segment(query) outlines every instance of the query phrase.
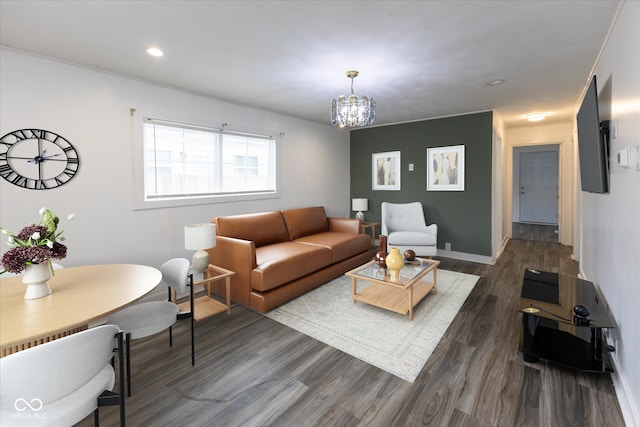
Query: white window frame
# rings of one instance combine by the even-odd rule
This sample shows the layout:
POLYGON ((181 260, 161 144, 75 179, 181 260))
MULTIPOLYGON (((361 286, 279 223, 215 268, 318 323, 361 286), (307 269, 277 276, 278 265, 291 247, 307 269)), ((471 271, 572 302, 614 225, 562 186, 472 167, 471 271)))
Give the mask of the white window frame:
POLYGON ((196 125, 175 121, 158 119, 146 114, 138 114, 133 108, 131 113, 132 125, 132 135, 133 187, 133 210, 173 207, 233 202, 238 201, 263 200, 279 198, 279 153, 281 134, 272 131, 254 130, 249 131, 243 130, 232 130, 210 125, 196 125), (221 133, 227 132, 233 134, 248 136, 271 137, 274 141, 274 149, 275 153, 272 160, 275 164, 275 190, 260 192, 224 193, 201 195, 190 195, 162 198, 147 198, 145 194, 144 167, 145 162, 144 155, 144 123, 151 122, 157 124, 210 131, 221 133))

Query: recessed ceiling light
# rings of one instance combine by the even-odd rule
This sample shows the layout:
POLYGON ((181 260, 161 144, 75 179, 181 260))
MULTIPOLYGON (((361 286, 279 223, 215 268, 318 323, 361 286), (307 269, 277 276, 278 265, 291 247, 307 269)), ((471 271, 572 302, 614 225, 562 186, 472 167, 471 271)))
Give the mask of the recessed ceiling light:
POLYGON ((534 113, 532 114, 528 114, 526 117, 528 121, 530 121, 534 122, 543 120, 547 117, 547 113, 534 113))
POLYGON ((150 55, 158 57, 164 56, 164 52, 158 48, 152 47, 148 49, 147 48, 147 53, 150 55))
POLYGON ((499 85, 505 82, 505 80, 503 79, 498 79, 485 83, 485 86, 494 86, 499 85))

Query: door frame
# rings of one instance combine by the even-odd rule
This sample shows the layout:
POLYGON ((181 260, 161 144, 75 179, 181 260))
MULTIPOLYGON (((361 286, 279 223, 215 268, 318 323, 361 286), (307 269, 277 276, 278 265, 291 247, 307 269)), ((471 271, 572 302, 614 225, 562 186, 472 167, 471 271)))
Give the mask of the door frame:
POLYGON ((506 205, 508 217, 506 223, 509 238, 513 238, 513 230, 512 223, 513 221, 514 191, 518 192, 517 196, 519 200, 519 196, 519 157, 514 154, 528 148, 530 151, 549 151, 550 147, 558 149, 558 182, 559 186, 558 191, 558 238, 560 243, 571 245, 570 241, 565 241, 571 234, 571 230, 565 230, 564 218, 571 218, 571 207, 564 203, 564 198, 570 196, 564 194, 563 187, 563 183, 565 179, 570 179, 567 175, 571 171, 566 171, 564 165, 564 152, 567 142, 565 141, 538 141, 540 142, 522 143, 518 143, 510 145, 511 149, 508 154, 509 158, 510 174, 507 178, 506 192, 510 197, 509 203, 506 205), (515 183, 514 181, 517 170, 518 172, 518 177, 515 183))
POLYGON ((551 152, 555 153, 556 182, 555 221, 555 225, 559 228, 559 220, 560 202, 559 198, 560 184, 560 148, 559 144, 551 144, 547 145, 541 145, 528 149, 521 147, 514 147, 514 154, 513 183, 513 210, 512 221, 520 222, 535 223, 530 221, 523 221, 521 209, 522 207, 522 196, 520 191, 522 186, 521 180, 522 178, 522 167, 523 155, 537 153, 547 153, 551 152), (516 160, 516 150, 518 151, 516 160))

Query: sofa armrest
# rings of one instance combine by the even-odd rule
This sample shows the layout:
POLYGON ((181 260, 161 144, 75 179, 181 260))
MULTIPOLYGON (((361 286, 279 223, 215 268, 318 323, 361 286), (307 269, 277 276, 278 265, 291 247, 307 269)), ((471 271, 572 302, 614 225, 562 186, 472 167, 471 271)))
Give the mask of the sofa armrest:
MULTIPOLYGON (((207 250, 210 256, 210 263, 235 272, 231 279, 231 297, 233 301, 249 306, 249 295, 251 291, 251 278, 252 270, 257 266, 256 257, 256 247, 253 241, 239 239, 222 236, 216 236, 216 247, 207 250)), ((212 286, 212 290, 217 293, 224 295, 224 291, 220 283, 218 286, 212 286)))
POLYGON ((340 232, 354 234, 360 234, 361 229, 360 224, 360 220, 355 218, 333 217, 328 217, 329 225, 329 231, 336 232, 340 232))

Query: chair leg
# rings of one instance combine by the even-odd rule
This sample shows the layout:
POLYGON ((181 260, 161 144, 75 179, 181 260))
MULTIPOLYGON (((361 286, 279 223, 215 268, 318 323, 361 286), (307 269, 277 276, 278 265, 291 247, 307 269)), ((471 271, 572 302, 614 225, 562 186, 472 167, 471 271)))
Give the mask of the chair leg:
POLYGON ((194 297, 193 273, 189 275, 190 299, 190 314, 191 340, 191 352, 192 366, 196 365, 195 364, 195 347, 194 326, 195 318, 194 297))
POLYGON ((169 338, 170 346, 171 348, 173 344, 172 335, 172 326, 170 326, 169 329, 169 338))
POLYGON ((127 390, 127 394, 130 398, 131 394, 131 375, 130 354, 130 350, 131 334, 127 332, 126 337, 126 372, 127 390))
MULTIPOLYGON (((125 389, 123 380, 124 374, 124 367, 123 358, 124 354, 123 347, 123 337, 122 332, 117 333, 118 351, 118 366, 119 388, 118 396, 119 396, 120 427, 125 427, 126 420, 125 413, 125 400, 124 391, 125 389)), ((130 335, 127 340, 128 344, 130 340, 130 335)), ((126 360, 129 360, 128 356, 126 360)))
MULTIPOLYGON (((124 384, 124 364, 123 360, 124 356, 123 347, 123 339, 122 332, 118 332, 115 336, 117 343, 117 347, 114 349, 114 353, 117 352, 118 358, 118 371, 117 375, 118 379, 118 394, 110 390, 104 390, 97 399, 97 406, 94 412, 94 426, 99 427, 99 408, 103 406, 109 406, 118 405, 120 410, 120 426, 125 427, 125 407, 124 384)), ((112 367, 114 361, 115 355, 111 359, 112 367)))

